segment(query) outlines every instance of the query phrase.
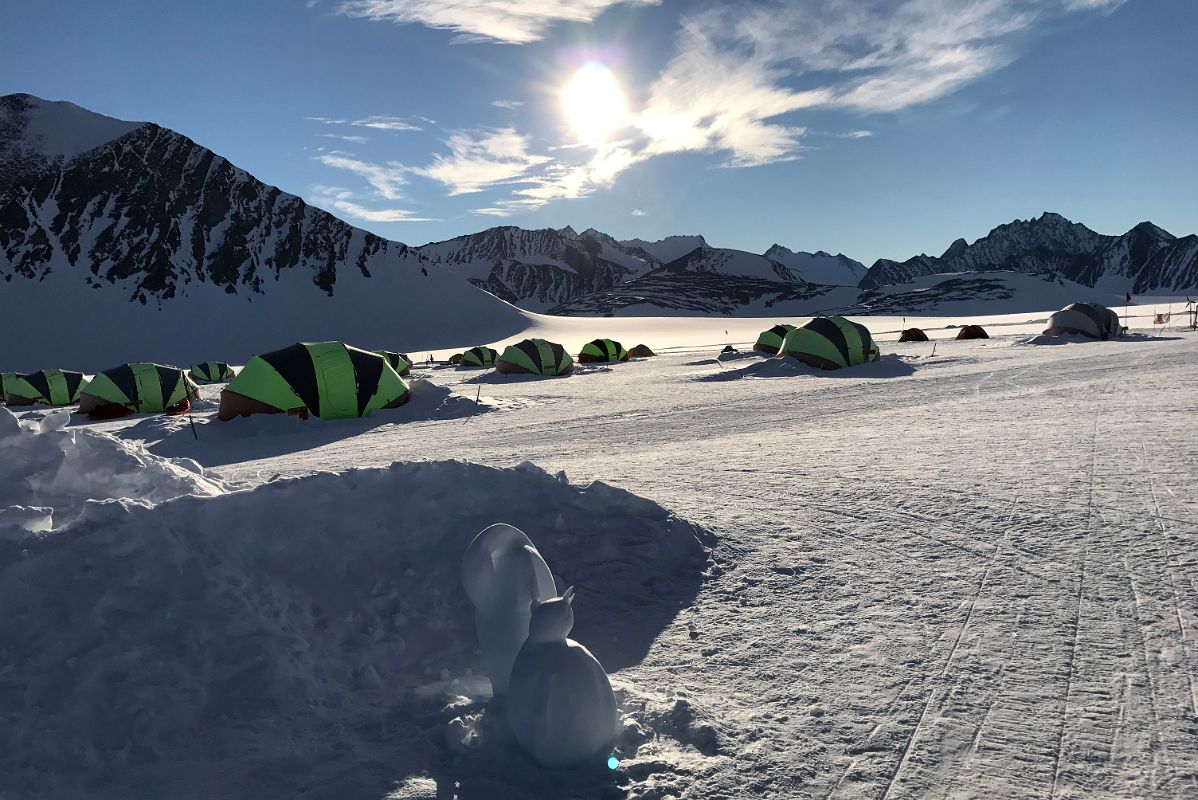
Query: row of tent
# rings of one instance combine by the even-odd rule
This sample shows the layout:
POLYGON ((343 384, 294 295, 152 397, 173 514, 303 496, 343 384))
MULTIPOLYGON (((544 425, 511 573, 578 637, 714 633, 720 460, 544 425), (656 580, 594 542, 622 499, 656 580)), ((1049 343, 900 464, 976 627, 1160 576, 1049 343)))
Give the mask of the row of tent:
MULTIPOLYGON (((989 335, 981 325, 972 324, 961 327, 954 338, 958 340, 989 339, 989 335)), ((913 327, 905 329, 901 332, 899 342, 925 342, 930 340, 927 334, 920 328, 913 327)))
MULTIPOLYGON (((198 383, 224 383, 218 416, 222 421, 257 413, 284 413, 328 419, 361 417, 378 408, 394 408, 408 401, 411 389, 403 378, 411 370, 410 358, 392 351, 366 351, 338 342, 300 343, 251 358, 239 374, 225 362, 205 361, 187 370, 146 362, 130 362, 101 372, 88 381, 82 373, 52 368, 24 375, 0 374, 0 394, 10 406, 38 403, 54 406, 79 404, 79 410, 95 418, 110 418, 136 412, 185 413, 198 395, 198 383)), ((782 323, 760 333, 753 349, 773 355, 788 356, 820 369, 838 369, 878 360, 879 351, 867 327, 839 316, 818 317, 799 327, 782 323)), ((493 368, 500 373, 557 376, 573 371, 574 360, 561 344, 533 338, 508 346, 502 353, 485 346, 474 347, 449 359, 463 368, 493 368)), ((1076 303, 1051 315, 1046 335, 1077 334, 1106 340, 1122 332, 1116 313, 1100 304, 1076 303)), ((655 354, 643 344, 627 350, 614 339, 595 339, 584 346, 578 356, 579 363, 616 363, 655 354)), ((989 338, 982 327, 973 324, 958 331, 957 339, 989 338)), ((927 335, 918 329, 907 329, 899 341, 927 341, 927 335)))
POLYGON ((27 374, 4 373, 0 378, 0 393, 9 406, 32 405, 36 403, 52 406, 80 405, 80 411, 99 417, 119 416, 130 411, 185 411, 196 391, 196 381, 180 368, 144 362, 130 362, 104 371, 89 379, 82 373, 68 370, 47 369, 27 374))
MULTIPOLYGON (((405 357, 396 362, 392 354, 363 351, 340 342, 299 343, 251 358, 241 372, 222 390, 218 418, 225 421, 258 413, 285 413, 306 418, 310 416, 326 419, 362 417, 377 408, 395 408, 409 401, 410 389, 402 377, 411 366, 405 357)), ((492 368, 501 373, 552 376, 566 375, 573 370, 574 360, 562 345, 542 339, 527 339, 507 347, 502 353, 485 346, 474 347, 449 360, 464 368, 492 368)), ((614 340, 598 339, 588 343, 578 355, 581 363, 612 363, 654 354, 643 344, 630 351, 614 340)))
MULTIPOLYGON (((229 383, 237 378, 237 372, 225 362, 204 361, 186 371, 177 367, 146 362, 129 362, 106 370, 89 379, 82 373, 68 370, 48 369, 27 374, 3 373, 0 377, 0 399, 12 406, 41 404, 55 407, 79 404, 79 411, 95 418, 114 418, 130 413, 183 413, 190 409, 190 400, 198 398, 198 384, 229 383)), ((383 350, 369 354, 398 376, 410 373, 411 360, 399 353, 383 350)))
MULTIPOLYGON (((507 374, 532 374, 546 376, 564 375, 572 371, 574 362, 562 345, 543 339, 532 338, 509 346, 501 353, 493 348, 478 346, 451 356, 448 363, 462 368, 473 369, 493 368, 499 372, 507 374)), ((578 363, 618 363, 634 358, 652 357, 656 354, 646 345, 639 344, 628 350, 620 343, 607 337, 586 343, 578 355, 578 363)))

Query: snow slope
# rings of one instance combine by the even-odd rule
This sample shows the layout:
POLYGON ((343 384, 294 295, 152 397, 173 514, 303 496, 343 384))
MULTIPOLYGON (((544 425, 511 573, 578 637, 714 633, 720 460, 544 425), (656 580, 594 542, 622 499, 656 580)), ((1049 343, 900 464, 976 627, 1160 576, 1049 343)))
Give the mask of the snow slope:
MULTIPOLYGON (((1198 779, 1198 732, 1194 731, 1198 558, 1190 510, 1198 496, 1197 337, 1177 329, 1116 341, 1030 346, 1036 315, 907 320, 926 329, 981 320, 996 339, 900 344, 885 339, 883 363, 827 374, 756 356, 718 361, 723 319, 669 319, 680 351, 552 380, 486 380, 470 370, 425 369, 424 376, 495 409, 482 415, 367 427, 329 422, 306 446, 230 462, 199 442, 192 453, 212 477, 242 490, 144 505, 101 505, 57 532, 0 549, 0 658, 9 666, 0 695, 0 770, 18 797, 300 797, 621 798, 1188 797, 1198 779), (503 518, 528 530, 556 572, 581 588, 578 634, 608 667, 626 720, 617 767, 544 774, 512 747, 486 701, 453 557, 478 527, 503 518), (714 546, 706 568, 695 537, 714 546)), ((88 426, 182 456, 187 442, 135 419, 88 426)), ((637 324, 619 320, 547 320, 560 327, 637 324)))
POLYGON ((133 131, 144 123, 123 121, 92 112, 65 101, 48 101, 26 94, 0 96, 0 188, 18 175, 53 165, 59 165, 73 157, 133 131))

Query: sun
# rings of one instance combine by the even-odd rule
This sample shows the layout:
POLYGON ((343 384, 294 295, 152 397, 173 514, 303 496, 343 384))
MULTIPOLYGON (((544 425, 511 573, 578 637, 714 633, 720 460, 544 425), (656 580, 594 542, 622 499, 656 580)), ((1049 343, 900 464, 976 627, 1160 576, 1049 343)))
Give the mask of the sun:
POLYGON ((616 131, 625 126, 627 110, 623 92, 614 74, 603 63, 589 62, 578 69, 562 89, 560 95, 563 111, 568 122, 582 143, 592 145, 602 144, 616 131))

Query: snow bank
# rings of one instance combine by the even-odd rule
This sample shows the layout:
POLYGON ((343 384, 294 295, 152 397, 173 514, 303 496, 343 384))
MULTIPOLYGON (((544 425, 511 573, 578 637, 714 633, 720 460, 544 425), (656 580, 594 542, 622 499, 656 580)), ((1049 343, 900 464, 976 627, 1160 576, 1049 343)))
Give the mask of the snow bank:
MULTIPOLYGON (((532 466, 493 469, 461 462, 427 462, 274 481, 249 490, 149 504, 90 504, 72 526, 48 535, 25 538, 20 554, 0 549, 0 664, 4 665, 0 706, 0 773, 14 796, 152 797, 157 796, 383 796, 399 781, 426 788, 429 770, 442 788, 455 755, 446 733, 462 702, 449 695, 485 696, 470 606, 458 580, 461 556, 472 537, 490 522, 508 521, 530 534, 561 581, 578 587, 576 635, 611 671, 640 661, 655 637, 696 594, 706 560, 701 531, 653 503, 602 483, 577 486, 532 466)), ((145 475, 175 475, 177 486, 146 477, 140 485, 154 495, 203 486, 201 480, 131 447, 119 451, 145 475)), ((6 438, 67 442, 68 432, 5 431, 6 438)), ((133 480, 117 458, 108 457, 119 482, 133 480)), ((74 430, 74 442, 109 441, 74 430)))
POLYGON ((41 531, 63 526, 78 517, 88 501, 119 499, 155 503, 185 495, 215 495, 222 491, 222 483, 204 475, 203 469, 193 462, 159 458, 109 434, 84 428, 65 428, 71 417, 67 411, 52 412, 38 420, 20 421, 10 410, 0 409, 0 531, 41 531))

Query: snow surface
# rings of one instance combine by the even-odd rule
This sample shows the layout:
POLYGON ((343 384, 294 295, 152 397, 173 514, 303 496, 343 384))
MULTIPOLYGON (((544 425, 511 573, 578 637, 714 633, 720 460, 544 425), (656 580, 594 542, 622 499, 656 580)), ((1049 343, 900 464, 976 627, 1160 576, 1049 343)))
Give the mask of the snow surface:
MULTIPOLYGON (((52 532, 0 539, 0 772, 12 797, 494 798, 1191 797, 1198 789, 1198 584, 1198 425, 1198 335, 1173 327, 1115 341, 1034 346, 1050 308, 1038 314, 868 320, 878 332, 916 324, 938 337, 980 321, 994 339, 897 344, 887 333, 881 363, 827 374, 746 352, 722 359, 724 320, 530 320, 564 338, 621 329, 665 354, 557 379, 480 381, 478 371, 416 368, 430 382, 489 411, 439 419, 426 408, 400 424, 403 407, 360 422, 303 422, 314 434, 274 431, 275 417, 232 421, 254 435, 220 441, 211 403, 197 406, 198 442, 141 417, 65 430, 110 433, 152 468, 164 468, 148 447, 197 460, 218 494, 87 506, 81 518, 52 532), (540 771, 512 743, 481 675, 468 602, 455 574, 472 535, 497 520, 525 529, 564 581, 579 586, 575 635, 609 671, 624 718, 616 770, 540 771)), ((752 342, 763 320, 733 320, 728 338, 752 342)))

